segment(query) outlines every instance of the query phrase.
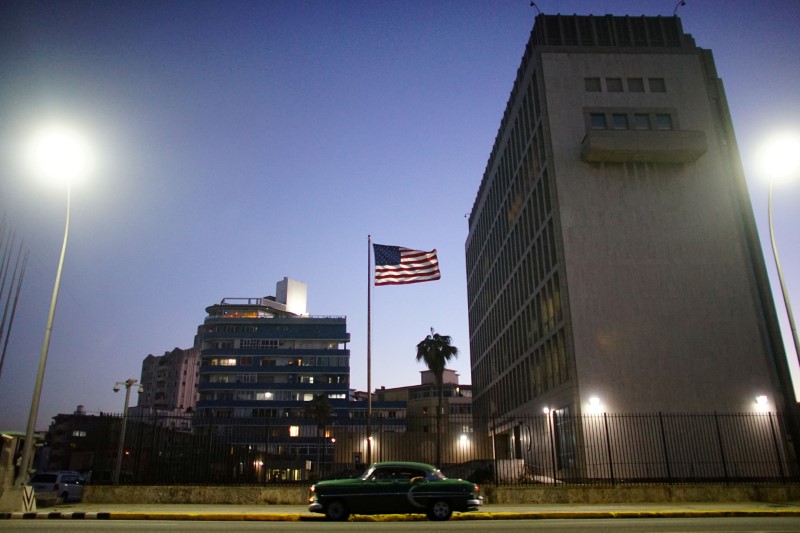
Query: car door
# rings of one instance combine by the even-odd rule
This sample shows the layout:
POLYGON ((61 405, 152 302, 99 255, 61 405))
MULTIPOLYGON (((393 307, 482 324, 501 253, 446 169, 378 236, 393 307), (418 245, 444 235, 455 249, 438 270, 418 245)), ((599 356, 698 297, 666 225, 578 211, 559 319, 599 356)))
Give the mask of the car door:
POLYGON ((425 511, 427 504, 426 497, 419 497, 424 491, 424 485, 426 482, 426 471, 412 467, 400 467, 397 473, 397 488, 399 497, 397 501, 398 507, 398 512, 411 513, 420 513, 425 511))
POLYGON ((405 498, 407 490, 399 482, 397 468, 387 466, 376 468, 365 482, 365 493, 367 495, 367 512, 371 514, 387 514, 404 512, 402 502, 405 498))

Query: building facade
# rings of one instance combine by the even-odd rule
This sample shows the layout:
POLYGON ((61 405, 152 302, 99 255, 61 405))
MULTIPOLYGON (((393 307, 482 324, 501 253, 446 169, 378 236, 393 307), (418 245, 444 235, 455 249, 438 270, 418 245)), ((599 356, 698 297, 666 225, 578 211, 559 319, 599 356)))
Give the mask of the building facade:
MULTIPOLYGON (((470 217, 466 253, 472 378, 477 416, 536 415, 546 410, 556 421, 595 412, 753 412, 758 396, 760 410, 781 411, 795 402, 764 263, 723 88, 710 51, 698 47, 676 17, 642 17, 538 15, 531 32, 470 217)), ((580 431, 573 428, 570 440, 580 439, 580 431)))
POLYGON ((138 397, 136 414, 180 415, 193 412, 196 404, 200 362, 199 350, 193 347, 186 349, 175 348, 170 352, 165 352, 163 356, 148 355, 143 361, 140 381, 143 391, 138 397))
POLYGON ((315 464, 331 460, 332 446, 327 436, 331 430, 320 426, 308 410, 316 396, 323 395, 331 409, 325 426, 347 416, 350 368, 348 343, 350 339, 345 316, 312 316, 306 313, 307 285, 285 277, 277 286, 276 297, 252 298, 226 298, 206 309, 207 318, 198 328, 195 346, 200 350, 199 394, 194 425, 231 444, 247 445, 262 454, 255 462, 262 471, 255 476, 261 479, 301 479, 306 474, 301 470, 315 470, 315 464), (307 461, 313 463, 310 468, 305 467, 307 461))

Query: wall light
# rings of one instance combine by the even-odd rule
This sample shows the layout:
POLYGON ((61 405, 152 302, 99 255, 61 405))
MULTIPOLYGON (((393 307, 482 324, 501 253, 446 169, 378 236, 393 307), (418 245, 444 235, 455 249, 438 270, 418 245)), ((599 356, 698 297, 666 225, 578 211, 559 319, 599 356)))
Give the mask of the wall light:
POLYGON ((757 412, 769 412, 769 406, 768 397, 765 395, 760 395, 755 398, 755 408, 757 412))
POLYGON ((592 414, 600 414, 604 412, 604 408, 599 398, 595 396, 593 396, 588 399, 587 413, 592 414))

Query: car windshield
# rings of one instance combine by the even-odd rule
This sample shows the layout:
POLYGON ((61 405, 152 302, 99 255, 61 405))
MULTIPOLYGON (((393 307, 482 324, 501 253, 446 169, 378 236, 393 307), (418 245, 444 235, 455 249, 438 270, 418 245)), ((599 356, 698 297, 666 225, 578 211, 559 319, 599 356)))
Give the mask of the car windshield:
POLYGON ((438 469, 434 469, 431 475, 434 479, 439 480, 445 480, 448 478, 438 469))
POLYGON ((31 483, 55 483, 57 478, 56 474, 36 474, 31 478, 31 483))

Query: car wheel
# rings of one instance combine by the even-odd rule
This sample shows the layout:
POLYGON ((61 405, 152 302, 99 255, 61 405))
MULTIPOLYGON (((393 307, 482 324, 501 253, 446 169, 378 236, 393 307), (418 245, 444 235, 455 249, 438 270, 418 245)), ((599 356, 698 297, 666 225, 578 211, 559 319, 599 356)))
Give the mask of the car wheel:
POLYGON ((339 500, 334 500, 325 505, 325 514, 327 519, 333 521, 344 521, 348 520, 350 513, 349 511, 343 502, 339 500))
POLYGON ((442 500, 436 500, 429 508, 427 515, 428 519, 432 521, 448 521, 452 514, 452 509, 448 501, 442 500))
POLYGON ((68 492, 64 491, 58 498, 56 503, 61 504, 65 502, 69 499, 69 495, 68 492))

